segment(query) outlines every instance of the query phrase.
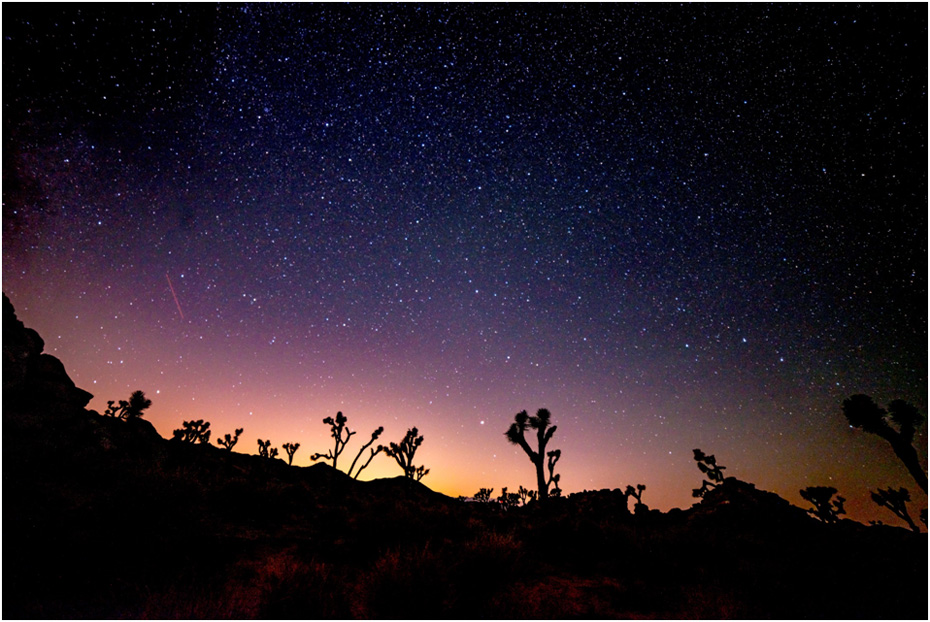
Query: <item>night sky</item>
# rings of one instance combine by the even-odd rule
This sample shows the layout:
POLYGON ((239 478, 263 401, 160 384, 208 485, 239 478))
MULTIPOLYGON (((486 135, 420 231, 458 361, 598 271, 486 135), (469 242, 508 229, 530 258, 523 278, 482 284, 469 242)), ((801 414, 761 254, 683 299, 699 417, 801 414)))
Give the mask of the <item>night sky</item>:
MULTIPOLYGON (((503 434, 519 410, 551 409, 563 492, 646 484, 643 501, 654 508, 689 507, 701 479, 690 450, 701 447, 736 476, 806 507, 797 490, 810 485, 834 485, 853 519, 898 520, 869 501, 869 488, 906 486, 915 496, 914 516, 927 501, 885 441, 847 426, 840 403, 854 393, 868 393, 881 405, 900 397, 927 411, 927 5, 552 5, 3 5, 3 287, 26 326, 37 329, 97 410, 139 388, 154 401, 146 416, 165 437, 189 418, 211 421, 214 437, 245 427, 236 451, 257 453, 257 438, 300 443, 295 465, 332 446, 323 418, 342 410, 357 433, 344 455, 352 455, 380 424, 384 441, 399 441, 413 425, 426 437, 414 461, 432 470, 422 483, 451 496, 534 485, 533 465, 503 434)), ((379 455, 362 478, 401 475, 394 460, 379 455)), ((925 423, 916 439, 926 465, 925 423)))

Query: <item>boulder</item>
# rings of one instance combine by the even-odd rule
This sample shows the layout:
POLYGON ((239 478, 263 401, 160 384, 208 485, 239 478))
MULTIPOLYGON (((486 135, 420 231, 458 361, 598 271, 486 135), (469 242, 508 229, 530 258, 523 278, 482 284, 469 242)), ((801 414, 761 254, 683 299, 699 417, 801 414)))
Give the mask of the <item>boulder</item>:
POLYGON ((17 409, 38 410, 49 413, 69 413, 83 409, 94 396, 90 393, 77 387, 68 375, 61 361, 52 355, 43 353, 45 343, 36 331, 26 327, 17 317, 13 305, 4 292, 3 297, 3 398, 4 410, 10 407, 17 409))

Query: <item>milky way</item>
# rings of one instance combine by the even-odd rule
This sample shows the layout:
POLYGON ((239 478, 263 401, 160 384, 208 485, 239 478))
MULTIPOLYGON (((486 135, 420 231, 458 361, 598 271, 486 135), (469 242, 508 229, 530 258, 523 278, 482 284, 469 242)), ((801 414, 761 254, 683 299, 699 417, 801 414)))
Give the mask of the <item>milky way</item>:
MULTIPOLYGON (((43 6, 22 3, 3 10, 3 287, 26 325, 36 328, 98 410, 140 388, 154 401, 147 416, 166 437, 186 419, 208 419, 217 433, 246 428, 237 450, 257 454, 256 438, 302 443, 295 465, 330 447, 325 417, 344 411, 361 444, 378 425, 396 442, 414 425, 426 438, 416 458, 432 470, 423 483, 452 496, 533 483, 532 464, 503 436, 516 411, 552 410, 564 492, 643 483, 653 508, 687 507, 701 479, 691 449, 714 453, 731 474, 801 504, 799 488, 832 484, 846 497, 852 518, 896 520, 867 499, 870 487, 916 487, 882 440, 848 428, 839 404, 853 393, 868 393, 881 403, 905 398, 927 413, 926 7, 919 5, 830 6, 434 5, 43 6)), ((397 464, 379 456, 365 476, 399 476, 397 464)), ((918 438, 926 464, 926 434, 918 438)))

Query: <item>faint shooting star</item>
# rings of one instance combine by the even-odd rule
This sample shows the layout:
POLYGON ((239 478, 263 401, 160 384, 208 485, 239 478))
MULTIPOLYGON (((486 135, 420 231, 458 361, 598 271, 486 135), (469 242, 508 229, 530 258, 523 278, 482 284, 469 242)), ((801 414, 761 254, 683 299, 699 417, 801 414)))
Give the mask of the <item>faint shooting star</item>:
POLYGON ((184 320, 184 316, 175 291, 168 275, 166 272, 166 279, 168 280, 168 284, 180 315, 181 319, 184 320))

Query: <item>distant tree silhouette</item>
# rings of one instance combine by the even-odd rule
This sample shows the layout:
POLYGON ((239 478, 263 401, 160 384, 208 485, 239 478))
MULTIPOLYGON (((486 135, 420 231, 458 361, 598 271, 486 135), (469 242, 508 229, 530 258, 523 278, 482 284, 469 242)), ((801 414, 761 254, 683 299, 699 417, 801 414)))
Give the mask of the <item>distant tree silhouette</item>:
POLYGON ((692 491, 693 497, 698 498, 703 497, 707 491, 715 487, 725 480, 721 472, 727 468, 716 464, 716 460, 714 455, 706 455, 699 449, 693 449, 694 459, 702 473, 706 474, 710 481, 704 480, 701 487, 692 491))
POLYGON ((372 434, 370 441, 361 447, 355 458, 351 464, 347 474, 353 477, 357 479, 360 474, 371 462, 376 455, 384 450, 383 446, 379 444, 374 448, 370 450, 370 454, 367 461, 359 467, 353 476, 352 472, 358 460, 364 451, 372 445, 380 436, 383 432, 384 428, 379 426, 372 434))
POLYGON ((384 450, 386 454, 394 459, 402 469, 406 477, 419 481, 430 472, 422 466, 418 467, 413 467, 413 460, 417 449, 422 443, 424 439, 423 435, 418 436, 418 429, 415 427, 408 430, 405 436, 399 444, 392 442, 384 450))
POLYGON ((474 496, 475 501, 482 502, 486 503, 490 501, 492 495, 494 490, 493 488, 481 488, 474 496))
POLYGON ((509 493, 507 487, 503 487, 497 501, 505 508, 517 507, 520 501, 520 495, 517 493, 509 493))
POLYGON ((112 400, 108 401, 108 406, 103 415, 124 420, 128 420, 141 417, 144 410, 148 409, 151 405, 152 401, 146 398, 144 392, 140 390, 136 390, 131 395, 128 401, 124 400, 120 400, 116 406, 112 400))
POLYGON ((806 511, 826 523, 830 524, 839 522, 839 516, 846 513, 844 507, 845 500, 842 496, 838 496, 834 501, 833 497, 837 492, 836 488, 820 486, 821 487, 810 487, 800 490, 800 495, 815 507, 806 511))
MULTIPOLYGON (((331 426, 331 435, 334 440, 334 447, 325 454, 317 453, 311 456, 312 462, 320 459, 331 460, 333 468, 337 468, 338 460, 350 439, 357 432, 351 430, 347 424, 347 419, 340 410, 335 418, 325 417, 322 422, 331 426)), ((371 462, 376 455, 386 449, 380 445, 372 449, 368 459, 353 475, 352 471, 365 449, 369 448, 380 436, 383 431, 383 427, 379 427, 372 434, 370 441, 362 446, 349 468, 347 474, 357 479, 359 475, 371 462)))
POLYGON ((235 436, 232 436, 228 433, 224 435, 226 437, 223 439, 219 439, 216 441, 218 445, 223 446, 227 448, 230 452, 238 441, 240 435, 243 433, 244 429, 243 428, 239 428, 235 430, 235 436))
POLYGON ((533 490, 529 490, 525 488, 521 485, 517 493, 521 501, 524 506, 530 501, 535 501, 537 494, 537 492, 533 490))
POLYGON ((886 490, 879 488, 877 492, 871 492, 871 497, 874 502, 881 507, 885 507, 908 524, 912 531, 920 533, 920 530, 910 516, 907 507, 907 503, 910 502, 910 495, 908 490, 902 487, 897 490, 890 488, 886 490))
POLYGON ((181 442, 192 443, 208 444, 211 433, 209 429, 210 423, 203 420, 197 420, 195 421, 184 421, 181 429, 174 430, 172 440, 176 440, 181 442))
POLYGON ((546 409, 540 408, 535 416, 529 416, 525 410, 515 415, 515 419, 505 434, 509 442, 522 448, 536 468, 538 495, 539 501, 544 501, 549 495, 549 485, 555 482, 554 496, 560 495, 561 491, 558 485, 560 476, 554 474, 555 465, 560 458, 561 450, 556 450, 546 453, 546 448, 558 426, 550 426, 551 413, 546 409), (537 450, 532 449, 526 440, 525 435, 527 428, 536 430, 537 442, 537 450), (547 464, 549 475, 548 480, 545 473, 544 457, 548 458, 547 464))
POLYGON ((293 457, 296 452, 301 445, 298 443, 285 443, 282 447, 286 452, 288 456, 288 465, 292 465, 293 457))
POLYGON ((885 439, 922 489, 926 494, 928 480, 927 475, 921 466, 916 449, 912 444, 917 427, 923 419, 914 406, 902 400, 895 400, 890 403, 887 411, 879 407, 868 395, 856 394, 843 402, 843 411, 850 425, 885 439), (891 424, 899 426, 895 429, 891 424))
POLYGON ((262 441, 261 439, 257 439, 259 447, 259 456, 266 458, 276 458, 278 454, 278 449, 271 447, 271 440, 262 441))
POLYGON ((356 432, 350 430, 347 426, 347 419, 340 410, 334 419, 333 417, 327 417, 323 419, 323 423, 331 426, 331 435, 335 442, 334 448, 325 454, 317 453, 311 456, 311 460, 315 461, 321 458, 327 460, 331 460, 333 468, 337 468, 338 458, 343 451, 348 441, 356 432))
POLYGON ((631 485, 627 486, 624 494, 628 499, 631 497, 635 499, 634 512, 643 512, 648 510, 648 506, 642 503, 642 494, 646 487, 644 484, 638 484, 635 488, 631 485))

